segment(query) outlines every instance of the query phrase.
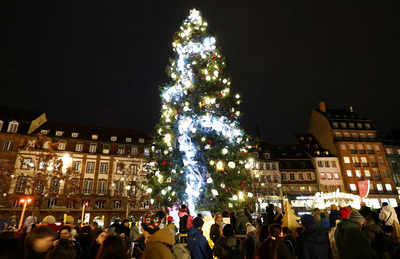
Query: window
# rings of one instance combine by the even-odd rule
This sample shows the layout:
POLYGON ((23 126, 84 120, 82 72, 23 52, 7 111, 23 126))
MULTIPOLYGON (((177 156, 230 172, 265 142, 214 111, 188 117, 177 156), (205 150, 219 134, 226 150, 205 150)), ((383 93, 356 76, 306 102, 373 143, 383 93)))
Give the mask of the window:
POLYGON ((367 129, 370 129, 371 128, 371 124, 370 123, 366 123, 364 124, 367 129))
POLYGON ((321 173, 320 175, 320 179, 326 179, 326 174, 325 173, 321 173))
POLYGON ((144 149, 144 154, 145 156, 149 156, 150 152, 149 154, 149 149, 147 148, 144 149))
POLYGON ((338 123, 337 122, 333 122, 332 124, 333 128, 338 128, 338 123))
POLYGON ((4 141, 2 150, 5 152, 8 152, 13 151, 13 141, 9 140, 5 140, 7 141, 4 141))
POLYGON ((350 190, 354 192, 355 191, 357 191, 356 185, 354 184, 349 184, 350 188, 350 190))
POLYGON ((376 137, 374 133, 368 133, 368 138, 373 139, 376 137))
POLYGON ((339 174, 337 173, 335 173, 334 176, 335 179, 339 179, 339 174))
POLYGON ((360 133, 360 137, 361 139, 365 139, 366 138, 366 134, 364 133, 360 133))
POLYGON ((127 136, 126 141, 127 143, 131 143, 132 142, 132 138, 128 137, 127 136))
POLYGON ((281 179, 282 181, 286 181, 286 173, 282 173, 281 175, 281 179))
POLYGON ((96 200, 95 204, 95 208, 99 209, 103 209, 105 205, 105 200, 96 200))
POLYGON ((323 162, 322 161, 318 161, 318 167, 323 167, 323 162))
POLYGON ((355 124, 351 122, 349 124, 350 129, 351 128, 355 128, 355 124))
POLYGON ((392 191, 392 187, 391 184, 385 184, 385 187, 387 191, 392 191))
POLYGON ((111 139, 111 141, 115 142, 116 140, 117 142, 117 137, 116 136, 112 136, 111 139))
POLYGON ((364 173, 366 177, 370 177, 371 175, 369 170, 364 170, 364 173))
POLYGON ((346 138, 350 138, 350 133, 346 132, 344 134, 345 139, 346 138))
POLYGON ((83 193, 86 194, 90 194, 92 190, 93 183, 93 179, 86 179, 84 180, 83 193))
POLYGON ((76 193, 78 193, 80 188, 80 180, 81 179, 75 178, 71 180, 68 186, 69 188, 69 192, 73 194, 76 193))
POLYGON ((345 144, 341 144, 340 147, 341 150, 345 151, 346 149, 346 145, 345 144))
POLYGON ((343 135, 339 132, 335 132, 335 137, 337 138, 341 138, 342 136, 343 135))
POLYGON ((93 134, 92 136, 92 140, 98 140, 98 135, 93 134))
POLYGON ((350 170, 346 170, 347 175, 348 177, 352 177, 352 171, 350 170))
POLYGON ((391 153, 392 155, 392 149, 390 148, 386 148, 386 153, 390 155, 391 153))
POLYGON ((48 208, 54 208, 57 204, 57 199, 51 198, 48 200, 48 208))
POLYGON ((375 151, 378 152, 380 151, 380 149, 379 145, 375 144, 374 147, 375 151))
POLYGON ((66 148, 66 143, 64 142, 60 142, 58 145, 58 150, 65 150, 66 148))
POLYGON ((90 143, 89 149, 90 154, 91 153, 95 153, 97 148, 97 144, 92 143, 91 145, 90 143))
POLYGON ((32 159, 30 158, 23 158, 21 166, 21 169, 29 169, 35 165, 32 163, 32 159))
POLYGON ((332 179, 332 175, 329 173, 327 173, 327 177, 329 180, 332 179))
POLYGON ((295 180, 294 173, 290 173, 290 180, 295 180))
POLYGON ((26 185, 28 180, 28 178, 24 176, 19 176, 17 179, 15 190, 15 192, 17 192, 21 193, 25 192, 26 185))
POLYGON ((106 194, 107 188, 107 181, 103 179, 102 179, 98 181, 98 193, 101 194, 106 194))
POLYGON ((312 175, 313 174, 309 173, 307 175, 308 180, 312 180, 312 175))
POLYGON ((36 180, 34 190, 36 193, 41 194, 43 192, 44 186, 43 181, 41 179, 37 179, 39 180, 36 180))
POLYGON ((56 131, 55 135, 60 137, 61 136, 63 135, 63 131, 56 131))
POLYGON ((115 191, 117 195, 122 195, 123 189, 123 182, 121 181, 116 181, 115 184, 115 191))
POLYGON ((80 172, 81 162, 82 161, 74 161, 73 167, 75 172, 80 172))
POLYGON ((330 165, 329 161, 325 161, 325 167, 329 168, 330 166, 330 165))
POLYGON ((139 138, 138 142, 139 140, 139 144, 140 142, 141 144, 145 143, 145 139, 143 138, 139 138))
POLYGON ((378 161, 380 164, 384 164, 384 160, 382 156, 380 156, 378 157, 378 161))
POLYGON ((266 181, 269 183, 271 183, 271 175, 267 175, 266 177, 266 181))
POLYGON ((77 152, 81 152, 83 149, 83 144, 82 143, 78 143, 77 145, 76 143, 75 151, 77 152))
POLYGON ((118 144, 118 154, 123 155, 125 152, 125 145, 124 144, 120 144, 119 146, 118 144))
POLYGON ((105 174, 109 173, 108 172, 108 162, 101 162, 100 165, 100 173, 105 174))
POLYGON ((60 184, 60 180, 56 178, 53 178, 51 181, 50 192, 53 193, 58 193, 59 191, 60 184))
POLYGON ((359 161, 358 157, 353 156, 352 159, 353 163, 359 163, 359 161))
POLYGON ((87 173, 91 174, 94 173, 95 167, 95 162, 94 162, 90 161, 92 162, 87 162, 86 174, 87 173))
POLYGON ((266 159, 270 159, 270 153, 264 153, 264 158, 266 159))
POLYGON ((17 121, 11 121, 8 126, 7 132, 10 133, 17 133, 19 124, 17 121))
POLYGON ((45 135, 47 135, 49 131, 50 130, 44 130, 44 129, 40 131, 40 134, 45 135))
POLYGON ((368 163, 367 160, 367 158, 365 157, 361 157, 361 162, 364 163, 368 163))
POLYGON ((138 153, 138 147, 136 146, 132 146, 131 149, 131 155, 136 156, 138 153))
POLYGON ((352 134, 352 138, 358 138, 359 137, 357 133, 352 133, 351 136, 352 134))
POLYGON ((377 184, 377 190, 379 191, 383 191, 383 187, 382 184, 377 184))
POLYGON ((300 174, 297 176, 299 176, 299 180, 304 180, 304 175, 302 173, 298 173, 300 174))
POLYGON ((1 132, 3 125, 3 121, 1 119, 0 121, 0 132, 1 132))
POLYGON ((344 157, 343 158, 345 164, 349 164, 350 162, 350 158, 346 156, 344 157))
POLYGON ((131 174, 134 175, 138 172, 138 165, 133 164, 130 166, 131 172, 131 174))
POLYGON ((109 154, 110 152, 110 145, 108 144, 104 144, 103 147, 103 154, 109 154))
POLYGON ((362 123, 357 123, 357 127, 360 129, 364 128, 363 127, 362 123))
POLYGON ((360 170, 355 170, 355 172, 356 176, 360 178, 361 177, 361 173, 360 170))
POLYGON ((38 169, 40 170, 44 170, 45 168, 47 163, 44 161, 40 161, 39 164, 38 169))
POLYGON ((331 161, 331 165, 333 168, 337 168, 337 166, 336 161, 331 161))
POLYGON ((77 138, 79 135, 79 133, 75 132, 74 132, 71 134, 72 138, 77 138))
POLYGON ((120 208, 121 208, 121 201, 117 200, 116 199, 113 203, 113 208, 117 209, 120 208))
POLYGON ((346 128, 347 126, 345 122, 341 122, 340 125, 342 128, 346 128))

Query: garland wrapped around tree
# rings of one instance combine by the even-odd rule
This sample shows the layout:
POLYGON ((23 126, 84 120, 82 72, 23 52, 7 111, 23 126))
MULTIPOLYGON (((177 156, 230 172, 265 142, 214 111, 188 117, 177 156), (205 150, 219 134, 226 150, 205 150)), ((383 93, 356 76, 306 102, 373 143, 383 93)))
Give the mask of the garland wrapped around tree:
POLYGON ((220 51, 215 47, 216 39, 207 33, 207 23, 201 16, 198 10, 192 10, 175 36, 172 44, 175 55, 167 69, 170 81, 161 87, 161 118, 159 123, 156 127, 156 133, 147 165, 148 179, 147 193, 151 193, 153 204, 160 206, 170 206, 181 203, 189 204, 189 210, 202 209, 214 211, 241 207, 254 197, 249 190, 250 183, 249 170, 254 162, 248 155, 249 139, 239 126, 239 119, 240 115, 239 106, 241 99, 239 94, 233 94, 230 86, 232 81, 224 72, 225 63, 220 51))

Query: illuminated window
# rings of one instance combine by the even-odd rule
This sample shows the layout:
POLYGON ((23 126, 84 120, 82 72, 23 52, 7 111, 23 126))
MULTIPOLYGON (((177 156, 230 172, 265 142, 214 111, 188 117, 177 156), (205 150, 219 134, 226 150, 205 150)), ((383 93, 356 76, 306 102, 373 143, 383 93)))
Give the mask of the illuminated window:
POLYGON ((346 156, 344 157, 343 158, 345 164, 349 164, 350 162, 350 158, 346 156))
POLYGON ((82 143, 78 143, 77 145, 76 143, 75 151, 77 152, 81 152, 83 149, 83 144, 82 143))
POLYGON ((323 167, 323 162, 321 161, 316 162, 318 163, 318 167, 323 167))
POLYGON ((86 173, 90 174, 94 173, 95 169, 95 162, 90 162, 92 161, 88 162, 87 163, 86 173))
POLYGON ((95 153, 97 148, 97 144, 92 144, 94 143, 90 144, 89 148, 89 152, 91 153, 95 153))
POLYGON ((348 125, 344 122, 341 122, 340 125, 342 128, 346 128, 347 126, 348 125))
POLYGON ((98 181, 98 193, 101 194, 105 194, 107 190, 107 181, 104 179, 102 179, 98 181))
POLYGON ((371 175, 369 170, 364 170, 364 173, 366 177, 370 177, 371 175))
POLYGON ((9 140, 5 140, 7 141, 4 141, 2 150, 6 152, 12 151, 13 149, 13 141, 9 140))
POLYGON ((116 136, 112 136, 111 139, 111 141, 115 142, 116 140, 117 142, 117 137, 116 136))
POLYGON ((358 157, 352 157, 353 164, 354 163, 358 163, 359 161, 358 157))
POLYGON ((363 163, 367 163, 367 158, 365 157, 361 157, 361 162, 363 163))
POLYGON ((379 191, 383 191, 383 187, 382 184, 377 184, 377 190, 379 191))
POLYGON ((65 150, 66 148, 66 143, 64 142, 60 142, 58 145, 58 150, 65 150))
POLYGON ((56 131, 55 135, 58 136, 62 136, 63 135, 63 131, 56 131))
POLYGON ((349 184, 351 192, 352 191, 357 191, 357 188, 355 184, 349 184))
POLYGON ((341 150, 345 151, 346 149, 346 144, 341 144, 340 147, 341 150))
POLYGON ((346 172, 348 177, 352 177, 352 171, 351 170, 347 170, 346 172))
POLYGON ((124 144, 120 144, 119 146, 118 144, 118 154, 123 155, 125 152, 125 145, 124 144))
POLYGON ((91 193, 93 186, 93 179, 85 179, 84 181, 83 192, 84 194, 88 194, 91 193))
POLYGON ((339 179, 339 174, 337 173, 334 174, 335 179, 339 179))
POLYGON ((92 140, 98 140, 98 135, 94 135, 96 134, 92 135, 92 140))
POLYGON ((42 130, 41 129, 40 134, 44 135, 47 135, 49 131, 47 130, 42 130))
POLYGON ((77 138, 79 135, 79 133, 75 132, 74 132, 71 134, 72 138, 77 138))
POLYGON ((138 147, 136 146, 132 146, 131 149, 131 155, 135 155, 134 156, 138 155, 138 147))
POLYGON ((392 149, 390 148, 386 148, 386 153, 390 155, 391 153, 392 155, 392 149))
POLYGON ((128 137, 127 136, 126 141, 127 143, 131 143, 132 142, 132 138, 128 137))
POLYGON ((19 124, 17 121, 11 121, 8 126, 7 132, 10 133, 17 133, 19 124))
POLYGON ((362 123, 357 123, 357 127, 360 129, 363 128, 363 127, 362 123))
POLYGON ((80 172, 81 162, 82 161, 74 161, 73 167, 75 172, 80 172))
POLYGON ((330 165, 329 161, 325 161, 325 167, 329 168, 330 166, 330 165))
POLYGON ((141 144, 145 143, 145 139, 143 138, 139 138, 139 143, 143 143, 141 144))
POLYGON ((355 172, 356 176, 360 178, 361 177, 361 173, 360 170, 355 170, 355 172))
POLYGON ((391 184, 385 184, 385 187, 387 191, 392 191, 392 187, 391 184))
POLYGON ((105 174, 109 173, 108 172, 108 162, 101 162, 100 165, 100 173, 105 174))
POLYGON ((367 129, 370 129, 371 128, 371 124, 370 123, 366 123, 364 124, 367 129))
POLYGON ((355 124, 351 122, 349 124, 350 129, 351 128, 355 128, 355 124))
POLYGON ((336 161, 331 161, 331 164, 333 168, 337 168, 337 166, 336 161))

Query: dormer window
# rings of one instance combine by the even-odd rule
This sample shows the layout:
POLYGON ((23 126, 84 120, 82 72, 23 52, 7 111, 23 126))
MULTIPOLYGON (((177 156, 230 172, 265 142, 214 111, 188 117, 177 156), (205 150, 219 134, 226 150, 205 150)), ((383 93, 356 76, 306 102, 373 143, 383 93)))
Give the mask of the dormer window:
POLYGON ((71 134, 72 138, 77 138, 79 135, 79 133, 75 132, 74 132, 71 134))
POLYGON ((55 135, 60 137, 61 136, 63 135, 63 131, 56 131, 55 135))
POLYGON ((341 122, 340 125, 342 128, 346 128, 347 126, 348 125, 344 122, 341 122))
POLYGON ((264 156, 265 159, 270 159, 270 153, 265 153, 264 156))
POLYGON ((40 134, 45 135, 47 135, 49 131, 50 130, 42 130, 41 129, 40 134))
POLYGON ((111 141, 115 142, 116 140, 117 142, 117 137, 116 136, 112 136, 111 139, 111 141))
POLYGON ((8 126, 7 132, 10 133, 17 133, 19 124, 17 121, 11 121, 8 126))
POLYGON ((131 143, 132 142, 132 138, 128 137, 127 136, 126 141, 127 143, 131 143))
POLYGON ((338 123, 337 122, 333 122, 332 124, 333 128, 338 128, 338 123))
POLYGON ((98 135, 94 134, 92 136, 92 140, 98 140, 98 135))
POLYGON ((329 151, 325 151, 325 153, 324 151, 325 155, 329 155, 329 151))
POLYGON ((355 124, 351 122, 350 124, 349 122, 349 127, 351 128, 355 128, 355 124))
POLYGON ((3 125, 3 121, 1 119, 0 121, 0 132, 2 129, 3 125))
POLYGON ((315 151, 316 155, 320 155, 320 151, 316 151, 316 153, 315 151))
POLYGON ((371 124, 370 123, 366 123, 364 124, 367 129, 370 129, 371 128, 371 124))
POLYGON ((363 127, 362 123, 357 123, 357 128, 362 129, 363 127))
POLYGON ((139 143, 143 143, 142 144, 145 142, 144 138, 139 138, 139 143))

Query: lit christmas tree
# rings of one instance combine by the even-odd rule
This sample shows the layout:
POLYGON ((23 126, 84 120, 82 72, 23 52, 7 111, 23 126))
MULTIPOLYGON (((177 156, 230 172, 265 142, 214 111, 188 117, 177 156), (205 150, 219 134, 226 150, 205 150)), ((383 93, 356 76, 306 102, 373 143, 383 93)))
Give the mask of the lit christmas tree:
POLYGON ((249 169, 254 161, 248 157, 249 140, 239 126, 239 120, 240 112, 238 108, 241 101, 239 94, 233 94, 230 88, 231 80, 223 71, 225 64, 224 60, 216 46, 216 40, 206 32, 207 22, 203 20, 198 10, 192 10, 176 35, 172 44, 175 56, 166 70, 171 79, 165 86, 161 87, 161 95, 162 103, 160 123, 156 127, 156 134, 150 154, 147 168, 149 180, 147 190, 151 195, 156 205, 168 206, 181 203, 188 204, 191 211, 195 209, 202 209, 214 211, 224 209, 241 207, 248 201, 252 199, 253 195, 249 190, 249 169))

